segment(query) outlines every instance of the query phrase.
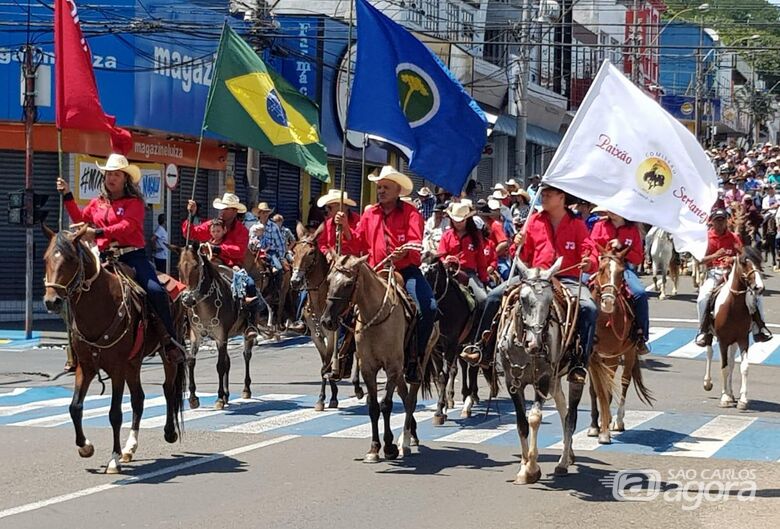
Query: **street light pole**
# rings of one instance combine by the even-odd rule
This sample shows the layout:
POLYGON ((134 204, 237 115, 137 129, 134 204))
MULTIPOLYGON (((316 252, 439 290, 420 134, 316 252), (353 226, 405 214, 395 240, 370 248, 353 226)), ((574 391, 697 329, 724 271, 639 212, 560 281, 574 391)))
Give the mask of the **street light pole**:
POLYGON ((34 296, 32 283, 34 255, 33 251, 34 241, 33 237, 34 219, 33 172, 33 128, 36 117, 35 93, 36 87, 36 68, 33 57, 33 47, 28 43, 24 48, 24 55, 23 72, 25 85, 24 92, 25 144, 25 220, 26 242, 25 311, 25 339, 32 339, 32 301, 34 296))

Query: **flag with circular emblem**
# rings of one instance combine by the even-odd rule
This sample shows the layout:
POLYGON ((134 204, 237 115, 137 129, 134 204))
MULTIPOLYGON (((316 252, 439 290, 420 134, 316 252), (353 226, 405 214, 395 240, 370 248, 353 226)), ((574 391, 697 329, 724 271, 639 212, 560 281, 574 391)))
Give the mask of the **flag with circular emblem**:
POLYGON ((316 178, 327 182, 329 178, 327 167, 327 154, 319 135, 319 112, 316 104, 295 89, 276 72, 267 66, 247 43, 225 23, 220 41, 213 78, 208 97, 204 123, 206 129, 226 137, 238 143, 255 149, 300 167, 316 178))

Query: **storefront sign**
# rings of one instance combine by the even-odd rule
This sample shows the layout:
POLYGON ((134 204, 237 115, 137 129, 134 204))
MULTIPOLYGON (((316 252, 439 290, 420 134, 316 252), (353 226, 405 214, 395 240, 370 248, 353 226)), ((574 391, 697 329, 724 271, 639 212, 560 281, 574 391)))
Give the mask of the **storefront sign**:
MULTIPOLYGON (((86 205, 90 200, 99 196, 104 178, 103 172, 98 169, 96 162, 103 162, 102 159, 86 155, 75 155, 74 160, 74 179, 72 191, 77 202, 82 205, 86 205)), ((150 205, 161 205, 162 191, 162 182, 164 168, 162 164, 155 164, 141 163, 137 164, 141 170, 142 178, 139 186, 144 196, 145 202, 150 205)))

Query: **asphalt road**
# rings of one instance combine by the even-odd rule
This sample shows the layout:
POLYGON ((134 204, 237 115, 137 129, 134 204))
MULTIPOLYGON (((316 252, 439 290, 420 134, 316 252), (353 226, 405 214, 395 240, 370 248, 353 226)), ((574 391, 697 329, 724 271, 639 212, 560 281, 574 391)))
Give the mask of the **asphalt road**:
MULTIPOLYGON (((121 477, 102 473, 110 456, 110 430, 98 384, 94 384, 86 408, 85 431, 97 449, 93 459, 79 458, 66 408, 73 377, 59 375, 64 353, 56 348, 0 348, 0 476, 5 494, 0 495, 0 528, 78 527, 83 529, 121 527, 281 527, 308 528, 341 526, 400 527, 556 527, 574 525, 648 527, 772 527, 780 514, 780 396, 778 389, 780 339, 751 350, 749 411, 719 408, 720 376, 716 369, 712 392, 702 390, 703 353, 689 344, 694 331, 688 321, 696 317, 690 278, 682 278, 678 297, 650 303, 654 329, 653 354, 644 361, 646 382, 657 399, 653 409, 643 405, 631 391, 627 408, 627 431, 615 437, 612 446, 596 446, 580 433, 574 448, 578 460, 567 478, 551 474, 559 455, 560 421, 551 408, 540 429, 542 480, 531 486, 512 485, 519 466, 519 445, 506 393, 486 417, 484 402, 470 419, 461 419, 456 409, 443 427, 431 426, 427 400, 418 409, 422 445, 404 459, 369 465, 361 461, 369 446, 365 405, 353 398, 350 384, 341 383, 340 410, 311 411, 318 389, 319 358, 310 346, 256 348, 252 364, 253 399, 239 400, 244 367, 237 344, 233 346, 232 405, 219 412, 211 407, 216 389, 215 354, 212 348, 200 349, 197 377, 202 408, 187 412, 184 439, 170 446, 164 442, 160 423, 161 368, 154 358, 143 368, 147 407, 136 460, 124 466, 121 477), (626 485, 638 474, 614 474, 631 469, 645 469, 644 487, 640 493, 624 493, 634 501, 616 500, 611 482, 626 485)), ((780 279, 768 277, 767 320, 780 324, 780 279)), ((587 428, 589 400, 583 399, 577 432, 587 428)))

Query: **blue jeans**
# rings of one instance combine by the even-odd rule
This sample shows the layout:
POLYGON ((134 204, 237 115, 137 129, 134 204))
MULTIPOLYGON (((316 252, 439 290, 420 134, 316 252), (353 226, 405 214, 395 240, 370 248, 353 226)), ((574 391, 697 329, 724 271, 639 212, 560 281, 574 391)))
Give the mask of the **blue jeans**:
POLYGON ((404 279, 406 290, 415 303, 418 311, 417 336, 417 353, 420 357, 424 354, 428 341, 432 333, 434 323, 437 310, 437 304, 432 289, 418 267, 414 266, 410 266, 399 271, 404 279))
POLYGON ((134 269, 136 276, 136 282, 146 291, 148 299, 152 307, 161 320, 170 337, 175 340, 179 339, 174 329, 169 303, 169 296, 159 281, 154 268, 148 260, 143 250, 140 249, 120 256, 118 260, 134 269))
POLYGON ((509 275, 511 268, 511 260, 508 258, 499 258, 497 264, 497 270, 502 279, 506 281, 509 275))
POLYGON ((624 280, 631 294, 638 326, 643 334, 643 338, 646 342, 649 337, 649 308, 648 297, 644 285, 632 268, 626 268, 624 272, 624 280))

